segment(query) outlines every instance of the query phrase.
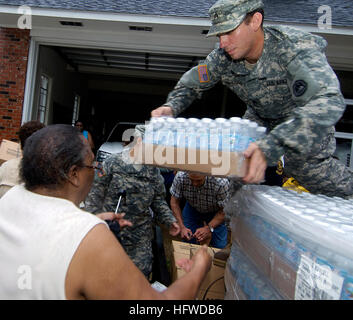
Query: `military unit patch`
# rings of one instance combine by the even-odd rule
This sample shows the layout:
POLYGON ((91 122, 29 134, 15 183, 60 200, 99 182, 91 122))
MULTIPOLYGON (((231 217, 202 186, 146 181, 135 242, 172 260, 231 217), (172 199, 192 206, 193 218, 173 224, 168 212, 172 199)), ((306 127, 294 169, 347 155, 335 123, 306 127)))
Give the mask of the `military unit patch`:
POLYGON ((293 93, 295 97, 299 97, 301 96, 306 92, 308 84, 303 80, 296 80, 293 85, 293 93))
POLYGON ((199 65, 198 67, 198 71, 199 79, 200 83, 210 82, 209 77, 207 69, 207 65, 199 65))

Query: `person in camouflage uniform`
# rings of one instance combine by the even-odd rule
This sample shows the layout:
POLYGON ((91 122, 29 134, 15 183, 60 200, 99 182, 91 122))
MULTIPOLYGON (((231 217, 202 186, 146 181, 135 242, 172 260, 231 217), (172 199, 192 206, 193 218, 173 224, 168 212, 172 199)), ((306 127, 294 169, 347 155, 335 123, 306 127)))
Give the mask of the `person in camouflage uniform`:
POLYGON ((220 81, 234 92, 248 105, 244 117, 267 128, 267 135, 262 139, 251 144, 244 154, 250 161, 249 171, 243 179, 244 183, 257 183, 263 180, 265 170, 267 166, 275 165, 280 157, 284 155, 284 173, 295 178, 300 184, 313 193, 320 193, 332 196, 350 197, 353 193, 353 172, 343 164, 332 157, 336 147, 335 130, 334 126, 341 117, 345 109, 345 104, 337 77, 328 63, 324 51, 328 43, 322 38, 293 28, 281 26, 273 26, 263 27, 263 4, 261 0, 220 0, 209 9, 212 25, 207 36, 219 36, 220 46, 209 54, 204 61, 184 74, 168 97, 167 102, 162 106, 152 111, 151 116, 171 115, 176 116, 188 107, 194 99, 201 97, 202 93, 220 81))
POLYGON ((122 245, 129 256, 147 278, 152 270, 153 255, 152 250, 153 228, 153 219, 162 224, 166 225, 169 229, 171 235, 175 236, 180 232, 180 228, 165 199, 166 195, 163 178, 160 173, 158 168, 142 165, 129 163, 124 156, 128 149, 124 149, 123 153, 113 155, 106 159, 103 164, 103 175, 96 174, 94 180, 92 187, 85 201, 85 210, 94 213, 109 211, 115 212, 119 197, 118 192, 123 190, 127 193, 121 200, 118 211, 125 213, 124 219, 132 222, 132 226, 121 229, 119 234, 122 245), (150 209, 153 211, 153 218, 150 209))

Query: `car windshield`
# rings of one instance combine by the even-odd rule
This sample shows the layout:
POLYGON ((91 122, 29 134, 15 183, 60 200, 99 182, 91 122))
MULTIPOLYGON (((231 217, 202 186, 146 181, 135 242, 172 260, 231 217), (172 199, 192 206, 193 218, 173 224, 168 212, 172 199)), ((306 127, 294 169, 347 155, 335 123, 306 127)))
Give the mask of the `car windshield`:
POLYGON ((129 141, 131 136, 133 136, 134 130, 135 132, 135 126, 139 123, 133 123, 129 124, 123 123, 118 123, 108 137, 106 142, 116 142, 129 141))

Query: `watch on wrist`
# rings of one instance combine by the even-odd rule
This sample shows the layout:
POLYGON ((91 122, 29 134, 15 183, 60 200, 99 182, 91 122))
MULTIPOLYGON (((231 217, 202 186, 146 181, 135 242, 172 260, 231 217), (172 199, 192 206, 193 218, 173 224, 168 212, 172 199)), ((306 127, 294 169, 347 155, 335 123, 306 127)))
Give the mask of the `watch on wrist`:
POLYGON ((214 228, 209 225, 208 226, 212 234, 214 232, 214 228))

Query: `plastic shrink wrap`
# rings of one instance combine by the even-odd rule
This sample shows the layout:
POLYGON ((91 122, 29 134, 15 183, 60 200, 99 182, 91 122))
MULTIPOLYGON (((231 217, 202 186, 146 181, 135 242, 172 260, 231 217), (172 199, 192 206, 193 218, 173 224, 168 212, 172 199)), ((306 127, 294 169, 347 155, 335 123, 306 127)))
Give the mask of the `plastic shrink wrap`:
MULTIPOLYGON (((242 187, 230 200, 225 210, 232 232, 232 254, 227 263, 228 273, 231 269, 236 276, 237 286, 228 284, 227 290, 238 287, 247 295, 244 283, 240 282, 240 274, 235 265, 234 260, 239 259, 239 252, 250 261, 257 270, 284 299, 332 299, 353 300, 353 201, 335 197, 331 198, 323 195, 315 195, 303 192, 299 193, 279 187, 251 185, 242 187)), ((233 292, 227 292, 225 297, 236 296, 233 292)), ((255 295, 249 295, 248 299, 260 299, 255 295)))

